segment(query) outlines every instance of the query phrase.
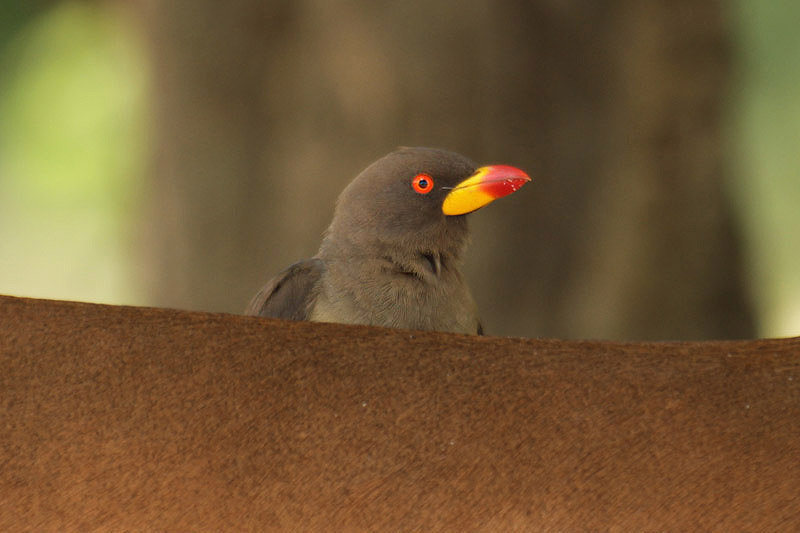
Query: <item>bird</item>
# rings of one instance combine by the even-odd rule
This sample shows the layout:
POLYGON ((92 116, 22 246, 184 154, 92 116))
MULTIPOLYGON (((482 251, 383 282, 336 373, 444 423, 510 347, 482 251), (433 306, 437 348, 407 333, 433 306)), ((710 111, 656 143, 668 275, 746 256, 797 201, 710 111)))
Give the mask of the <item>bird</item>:
POLYGON ((464 156, 447 150, 423 147, 401 147, 369 165, 342 191, 336 203, 332 221, 325 232, 318 253, 311 258, 294 263, 265 284, 248 305, 245 314, 299 321, 329 322, 483 335, 483 331, 476 304, 460 270, 469 235, 466 215, 500 198, 516 191, 532 179, 523 171, 508 165, 479 166, 464 156))

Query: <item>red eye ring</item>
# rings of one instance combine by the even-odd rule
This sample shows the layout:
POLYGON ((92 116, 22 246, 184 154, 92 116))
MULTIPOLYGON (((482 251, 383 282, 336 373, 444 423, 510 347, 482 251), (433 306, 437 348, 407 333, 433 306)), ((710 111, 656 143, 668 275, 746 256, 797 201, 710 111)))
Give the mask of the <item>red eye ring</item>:
POLYGON ((428 175, 423 173, 416 175, 412 181, 412 186, 415 192, 422 194, 427 194, 433 189, 434 183, 433 179, 428 175))

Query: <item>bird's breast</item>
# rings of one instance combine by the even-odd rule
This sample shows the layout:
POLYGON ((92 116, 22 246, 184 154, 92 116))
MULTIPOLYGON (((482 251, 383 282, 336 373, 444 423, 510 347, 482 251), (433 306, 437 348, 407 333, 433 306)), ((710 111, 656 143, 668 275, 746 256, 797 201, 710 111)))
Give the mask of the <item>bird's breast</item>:
POLYGON ((385 268, 385 264, 375 262, 371 264, 329 264, 319 297, 311 312, 311 320, 318 321, 373 325, 387 327, 454 332, 472 334, 477 333, 477 310, 473 298, 458 272, 441 271, 441 276, 418 275, 407 269, 394 270, 385 268))

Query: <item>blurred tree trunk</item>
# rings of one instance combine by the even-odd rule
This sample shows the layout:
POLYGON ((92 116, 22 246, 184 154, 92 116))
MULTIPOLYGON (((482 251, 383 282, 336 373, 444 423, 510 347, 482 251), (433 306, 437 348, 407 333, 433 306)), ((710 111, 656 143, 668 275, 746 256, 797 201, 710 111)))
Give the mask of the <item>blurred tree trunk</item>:
POLYGON ((431 145, 457 150, 481 163, 504 162, 528 169, 535 181, 521 192, 472 216, 474 236, 466 270, 490 334, 635 339, 749 337, 755 332, 743 280, 737 234, 725 192, 720 113, 727 83, 730 38, 721 2, 511 1, 376 3, 354 0, 333 3, 243 0, 235 3, 172 1, 140 4, 154 64, 155 132, 147 244, 154 304, 239 312, 258 286, 291 262, 313 255, 331 215, 336 194, 361 168, 398 145, 431 145))

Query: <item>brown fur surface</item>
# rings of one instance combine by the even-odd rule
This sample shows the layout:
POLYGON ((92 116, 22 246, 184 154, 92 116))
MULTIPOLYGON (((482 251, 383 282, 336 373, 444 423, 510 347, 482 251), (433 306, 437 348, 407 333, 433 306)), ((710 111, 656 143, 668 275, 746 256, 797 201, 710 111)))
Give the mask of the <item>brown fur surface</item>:
POLYGON ((713 530, 786 531, 800 529, 800 339, 699 343, 622 343, 510 339, 273 320, 238 316, 0 297, 0 531, 189 530, 581 531, 713 530))

